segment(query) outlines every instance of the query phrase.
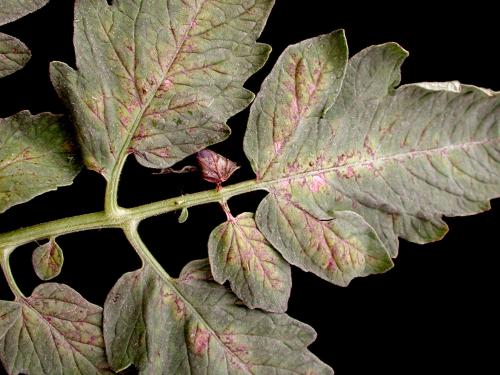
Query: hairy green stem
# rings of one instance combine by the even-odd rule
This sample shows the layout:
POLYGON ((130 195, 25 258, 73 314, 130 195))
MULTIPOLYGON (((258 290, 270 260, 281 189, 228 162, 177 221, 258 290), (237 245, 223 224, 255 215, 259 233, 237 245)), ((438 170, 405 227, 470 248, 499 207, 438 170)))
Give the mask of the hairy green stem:
POLYGON ((139 221, 131 220, 122 228, 128 240, 135 250, 140 257, 143 263, 148 265, 155 269, 155 270, 161 277, 167 281, 169 281, 173 278, 166 272, 151 253, 147 247, 142 240, 138 232, 138 227, 139 221))
POLYGON ((15 281, 14 277, 11 270, 10 263, 10 255, 15 249, 15 247, 2 247, 0 255, 0 265, 5 278, 10 289, 14 295, 16 299, 26 298, 15 281))
POLYGON ((126 161, 126 156, 122 156, 122 157, 118 159, 118 162, 113 169, 110 177, 107 182, 105 196, 104 211, 110 216, 115 216, 119 215, 121 209, 118 204, 118 192, 121 174, 126 161))
POLYGON ((139 222, 147 218, 165 213, 203 204, 221 202, 234 196, 257 190, 266 189, 266 184, 251 180, 224 187, 219 190, 212 190, 189 194, 152 203, 128 209, 120 208, 111 215, 109 211, 99 212, 64 218, 0 234, 0 252, 4 252, 4 248, 14 248, 33 241, 61 235, 95 229, 108 228, 123 228, 131 222, 139 222))

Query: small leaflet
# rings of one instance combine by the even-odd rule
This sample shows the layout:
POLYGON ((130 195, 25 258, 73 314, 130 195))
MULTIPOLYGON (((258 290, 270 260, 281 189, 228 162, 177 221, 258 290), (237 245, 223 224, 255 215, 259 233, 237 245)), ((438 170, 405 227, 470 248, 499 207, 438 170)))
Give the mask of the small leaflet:
POLYGON ((32 260, 33 267, 35 272, 40 279, 45 281, 53 279, 60 274, 64 260, 63 252, 59 245, 56 243, 55 239, 50 239, 48 242, 39 246, 33 251, 32 260))
POLYGON ((203 179, 209 182, 216 183, 219 187, 222 182, 224 182, 230 178, 230 177, 239 167, 236 163, 213 151, 207 149, 199 152, 197 155, 198 162, 200 166, 203 179))

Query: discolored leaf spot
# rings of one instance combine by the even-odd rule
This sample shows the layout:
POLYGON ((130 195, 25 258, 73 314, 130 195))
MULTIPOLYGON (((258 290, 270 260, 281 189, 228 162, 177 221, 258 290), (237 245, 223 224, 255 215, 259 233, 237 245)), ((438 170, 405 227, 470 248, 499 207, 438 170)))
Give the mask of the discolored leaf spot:
POLYGON ((70 185, 80 169, 79 160, 69 132, 65 125, 61 122, 61 116, 48 113, 32 115, 26 110, 11 117, 0 120, 0 213, 17 204, 25 202, 36 196, 61 186, 70 185))
POLYGON ((290 266, 268 242, 257 228, 252 213, 243 213, 220 225, 212 231, 208 244, 209 256, 212 272, 215 280, 222 284, 228 279, 232 289, 239 298, 250 308, 260 308, 268 311, 279 312, 286 311, 292 284, 290 266))
POLYGON ((28 48, 19 40, 6 34, 0 33, 0 79, 15 72, 22 68, 31 59, 31 54, 28 48))
POLYGON ((140 164, 153 168, 168 168, 178 161, 228 137, 230 130, 225 123, 227 119, 243 109, 252 101, 254 95, 243 87, 243 83, 265 63, 270 51, 270 46, 256 43, 273 5, 273 0, 200 1, 186 0, 114 1, 111 6, 104 0, 80 0, 75 3, 75 29, 76 71, 60 61, 51 64, 51 79, 61 98, 66 102, 74 117, 86 165, 109 179, 115 167, 129 154, 133 153, 140 164))
POLYGON ((209 182, 216 183, 219 187, 222 182, 224 182, 231 177, 230 176, 240 167, 236 163, 213 151, 207 149, 200 151, 197 155, 197 159, 201 169, 203 179, 209 182))
POLYGON ((47 283, 36 288, 30 297, 19 299, 13 302, 7 301, 0 301, 0 356, 2 363, 9 374, 16 375, 21 373, 30 374, 48 374, 55 375, 78 374, 112 374, 105 357, 104 342, 101 329, 102 319, 102 309, 88 302, 74 290, 63 284, 47 283))
MULTIPOLYGON (((286 50, 265 82, 252 107, 244 147, 258 180, 263 182, 272 194, 257 212, 257 224, 272 244, 289 260, 300 262, 302 267, 325 277, 325 273, 317 268, 320 253, 312 253, 319 239, 312 238, 294 246, 289 234, 281 227, 282 239, 271 233, 272 225, 282 225, 298 235, 307 238, 325 223, 321 221, 334 219, 340 211, 355 211, 366 220, 359 229, 371 226, 393 257, 397 256, 398 236, 418 244, 441 239, 448 229, 441 216, 458 216, 474 214, 489 209, 489 200, 500 195, 500 95, 490 90, 464 85, 457 82, 423 83, 397 87, 400 81, 400 67, 408 53, 395 43, 369 47, 347 61, 338 57, 346 55, 346 48, 337 32, 299 43, 286 50), (302 227, 304 220, 286 223, 274 213, 278 202, 286 202, 285 214, 295 209, 315 225, 302 227), (271 225, 268 215, 276 219, 271 225), (296 256, 308 254, 308 259, 296 256)), ((373 272, 385 269, 374 267, 373 272)), ((369 254, 366 247, 361 253, 369 254)))
POLYGON ((108 356, 112 367, 117 370, 125 368, 133 364, 144 374, 266 374, 283 375, 293 373, 333 374, 332 369, 319 361, 306 347, 315 340, 315 333, 310 327, 283 314, 272 314, 243 307, 236 297, 224 287, 212 281, 208 263, 205 259, 189 263, 176 280, 161 275, 149 266, 124 275, 111 291, 105 304, 104 332, 108 356), (117 295, 120 299, 114 302, 117 295))
POLYGON ((308 272, 313 272, 324 279, 341 286, 347 286, 353 278, 388 271, 393 265, 392 260, 375 232, 362 217, 352 211, 336 211, 330 220, 319 220, 300 207, 278 196, 269 195, 261 203, 257 212, 257 220, 263 233, 288 262, 308 272))
POLYGON ((39 9, 45 5, 50 1, 48 0, 2 0, 0 11, 0 25, 2 25, 16 20, 22 17, 39 9))
POLYGON ((35 249, 32 255, 32 262, 36 275, 42 280, 49 280, 54 278, 60 274, 64 262, 64 258, 62 250, 56 242, 55 239, 51 239, 46 243, 39 246, 35 249))

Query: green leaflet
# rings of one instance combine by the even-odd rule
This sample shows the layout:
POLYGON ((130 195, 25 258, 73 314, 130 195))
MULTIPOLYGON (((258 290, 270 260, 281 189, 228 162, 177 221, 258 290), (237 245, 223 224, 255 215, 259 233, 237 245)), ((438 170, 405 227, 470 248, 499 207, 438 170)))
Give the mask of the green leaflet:
POLYGON ((70 287, 62 284, 46 283, 36 288, 30 297, 20 299, 14 302, 0 301, 0 357, 5 368, 9 374, 16 375, 20 373, 60 375, 75 374, 95 375, 102 374, 112 374, 107 365, 101 328, 102 320, 102 309, 90 303, 70 287))
MULTIPOLYGON (((31 53, 24 43, 13 37, 0 32, 0 79, 15 72, 22 68, 31 59, 31 53)), ((0 8, 0 25, 14 21, 28 14, 37 10, 47 4, 49 0, 2 0, 0 8)))
POLYGON ((113 171, 119 173, 121 163, 128 153, 133 153, 142 165, 155 168, 166 168, 187 156, 226 138, 230 131, 225 123, 227 119, 247 106, 255 96, 242 87, 244 81, 264 64, 270 51, 270 46, 256 43, 274 2, 270 0, 201 1, 187 0, 115 0, 111 6, 104 0, 77 0, 75 7, 75 44, 78 72, 61 62, 51 63, 51 79, 61 98, 65 100, 75 119, 86 165, 109 179, 113 171))
POLYGON ((292 284, 290 266, 272 247, 257 228, 253 213, 243 213, 220 225, 212 231, 208 244, 209 257, 214 280, 222 284, 228 279, 232 289, 239 298, 250 308, 260 308, 268 311, 279 312, 286 312, 292 284))
POLYGON ((37 10, 47 4, 49 0, 3 0, 0 9, 0 25, 2 25, 16 20, 24 16, 37 10))
POLYGON ((73 144, 69 133, 61 122, 61 116, 48 113, 44 113, 37 115, 32 115, 27 111, 23 111, 13 116, 0 120, 0 213, 17 204, 25 202, 45 192, 53 190, 60 186, 70 185, 80 169, 73 144))
MULTIPOLYGON (((336 241, 325 235, 323 228, 346 224, 338 222, 338 214, 350 216, 348 235, 357 231, 373 239, 369 226, 373 227, 393 256, 397 255, 398 235, 417 244, 440 239, 448 230, 441 217, 473 214, 489 209, 489 200, 500 195, 500 99, 498 93, 453 82, 406 85, 395 89, 400 80, 400 65, 408 53, 394 43, 370 47, 350 59, 344 76, 340 74, 325 76, 323 66, 334 65, 330 51, 322 47, 322 41, 335 33, 292 46, 284 53, 263 86, 253 105, 245 141, 245 151, 260 182, 265 183, 270 193, 257 211, 257 224, 272 244, 292 263, 339 284, 339 277, 326 274, 329 263, 324 248, 329 248, 335 260, 339 249, 346 249, 341 236, 336 241), (330 82, 330 88, 343 86, 340 92, 325 89, 324 81, 330 82), (349 212, 345 210, 358 212, 367 222, 349 212)), ((392 263, 380 253, 369 252, 366 242, 357 254, 365 254, 363 259, 348 260, 350 275, 384 271, 392 263), (353 264, 371 264, 377 258, 377 266, 358 270, 353 264)), ((333 266, 343 273, 342 261, 333 266)), ((346 49, 336 48, 338 55, 346 49)))
POLYGON ((59 245, 56 243, 55 239, 50 239, 48 242, 39 246, 33 251, 32 258, 32 262, 34 270, 38 277, 42 280, 51 280, 60 274, 64 260, 63 252, 59 245))
POLYGON ((307 212, 304 202, 308 197, 302 190, 309 190, 313 200, 323 185, 322 174, 312 172, 307 178, 312 179, 311 186, 302 187, 303 172, 323 168, 316 159, 326 157, 333 144, 328 138, 329 130, 325 129, 321 132, 314 127, 333 105, 340 91, 348 57, 346 41, 342 31, 337 31, 289 47, 282 55, 266 80, 252 107, 244 146, 259 181, 269 181, 271 195, 264 200, 257 210, 256 220, 259 227, 270 242, 283 256, 290 263, 344 287, 355 277, 384 271, 392 267, 390 258, 374 231, 360 216, 352 213, 325 213, 307 212), (303 159, 295 156, 300 151, 303 159))
POLYGON ((341 286, 347 286, 353 278, 387 271, 393 264, 384 247, 374 230, 367 224, 363 218, 354 212, 346 211, 334 212, 329 220, 319 220, 295 203, 276 195, 268 195, 258 207, 256 220, 260 225, 265 236, 281 253, 288 262, 306 271, 312 272, 326 280, 341 286))
POLYGON ((211 281, 208 262, 202 260, 188 263, 177 280, 162 279, 150 266, 124 275, 111 291, 105 305, 104 332, 108 357, 112 367, 117 370, 135 364, 142 374, 288 374, 292 373, 307 374, 333 374, 331 368, 321 362, 305 348, 315 339, 316 334, 310 327, 283 314, 271 314, 245 308, 238 301, 226 288, 211 281))
POLYGON ((0 79, 15 72, 20 69, 29 61, 31 54, 28 48, 22 42, 15 38, 6 34, 0 33, 0 79))

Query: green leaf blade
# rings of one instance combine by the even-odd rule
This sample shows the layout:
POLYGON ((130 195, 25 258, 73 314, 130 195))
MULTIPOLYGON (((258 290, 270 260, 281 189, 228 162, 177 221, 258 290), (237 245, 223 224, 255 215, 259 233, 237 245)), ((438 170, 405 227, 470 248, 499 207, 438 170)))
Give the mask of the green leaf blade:
POLYGON ((22 17, 39 9, 47 4, 49 0, 2 0, 2 6, 0 9, 0 25, 12 22, 22 17))
POLYGON ((32 262, 35 272, 40 279, 45 281, 53 279, 60 274, 64 260, 63 252, 59 245, 56 243, 55 239, 51 239, 46 243, 39 246, 33 251, 32 258, 32 262))
POLYGON ((361 216, 349 211, 336 211, 331 219, 319 220, 298 205, 294 204, 278 195, 267 195, 258 207, 256 220, 265 236, 287 261, 305 271, 312 272, 324 279, 340 286, 347 286, 353 278, 388 271, 393 265, 392 260, 375 232, 361 216))
POLYGON ((80 169, 75 148, 70 135, 61 121, 61 116, 48 113, 32 115, 26 110, 11 117, 0 120, 0 213, 17 204, 23 203, 45 192, 57 189, 57 187, 70 185, 80 169))
MULTIPOLYGON (((441 239, 448 230, 442 216, 457 216, 474 214, 489 209, 489 200, 500 195, 500 110, 498 93, 453 82, 406 85, 396 89, 400 79, 400 67, 408 53, 394 42, 367 48, 349 60, 339 95, 326 93, 319 99, 333 104, 319 115, 294 118, 281 115, 295 113, 303 90, 292 94, 293 100, 281 100, 277 91, 269 90, 270 83, 265 84, 252 107, 251 116, 245 140, 245 150, 257 175, 275 199, 286 200, 290 207, 295 206, 318 220, 331 220, 339 211, 352 211, 360 214, 373 229, 393 257, 397 256, 398 236, 419 244, 441 239), (261 103, 279 103, 273 111, 263 107, 261 103)), ((286 71, 286 52, 268 79, 271 83, 279 80, 276 72, 286 71)), ((257 212, 257 223, 270 242, 281 251, 272 239, 265 222, 259 220, 268 212, 257 212)), ((296 87, 304 78, 288 78, 290 87, 296 87)))
POLYGON ((105 305, 105 322, 104 329, 109 358, 114 369, 123 368, 133 363, 139 368, 140 373, 245 374, 287 374, 294 371, 300 373, 332 374, 332 370, 305 349, 315 338, 315 332, 309 327, 282 314, 273 314, 247 309, 237 304, 237 300, 228 290, 212 281, 208 262, 204 260, 192 262, 186 266, 178 280, 168 282, 147 265, 140 270, 125 275, 111 292, 105 305))
POLYGON ((166 168, 185 157, 226 138, 230 131, 225 123, 227 119, 247 106, 254 95, 242 87, 245 80, 263 65, 270 51, 270 47, 254 42, 260 34, 274 2, 270 0, 224 2, 204 1, 116 1, 110 6, 103 0, 76 1, 75 16, 75 43, 78 73, 64 64, 56 62, 51 65, 52 81, 60 96, 75 105, 72 110, 77 126, 86 165, 108 177, 117 163, 129 153, 133 153, 139 162, 147 167, 166 168))
POLYGON ((213 278, 222 285, 228 279, 234 292, 249 308, 258 308, 274 312, 286 312, 291 289, 291 272, 290 267, 269 243, 257 228, 252 213, 244 213, 220 225, 211 232, 208 245, 209 256, 213 278))
POLYGON ((24 43, 15 38, 0 32, 0 78, 10 75, 24 67, 31 57, 31 53, 24 43))
POLYGON ((0 312, 3 318, 0 327, 0 339, 1 343, 0 356, 3 364, 9 374, 16 375, 20 373, 61 375, 70 373, 104 375, 112 374, 107 365, 101 328, 102 318, 102 309, 90 303, 68 286, 60 284, 48 283, 36 288, 30 297, 13 302, 0 301, 0 312))

